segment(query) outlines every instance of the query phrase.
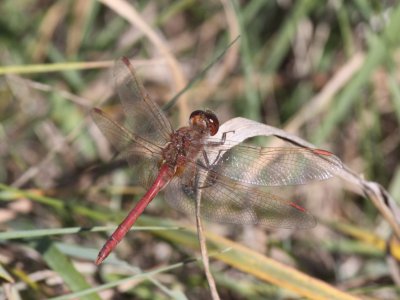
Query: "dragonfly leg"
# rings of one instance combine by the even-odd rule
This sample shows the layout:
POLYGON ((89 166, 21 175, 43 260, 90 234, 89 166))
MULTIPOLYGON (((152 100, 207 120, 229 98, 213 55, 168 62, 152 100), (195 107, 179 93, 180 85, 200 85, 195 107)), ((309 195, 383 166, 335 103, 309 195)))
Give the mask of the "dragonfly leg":
POLYGON ((204 161, 206 165, 207 166, 205 166, 208 171, 209 169, 210 171, 211 167, 207 154, 205 150, 202 150, 202 153, 204 161))
MULTIPOLYGON (((217 155, 215 159, 214 159, 212 163, 210 163, 210 161, 205 150, 202 150, 203 159, 204 159, 205 166, 201 163, 202 166, 208 171, 212 171, 212 168, 222 156, 222 153, 226 152, 226 150, 219 150, 217 155)), ((215 147, 223 145, 225 143, 227 134, 230 133, 236 133, 234 132, 236 131, 233 130, 225 132, 222 135, 221 141, 215 142, 211 142, 207 145, 215 146, 215 147)), ((212 179, 207 181, 210 182, 210 183, 203 186, 199 186, 198 189, 201 189, 213 186, 214 184, 215 178, 210 178, 212 179)), ((213 172, 209 172, 209 176, 214 177, 217 175, 213 172)))
MULTIPOLYGON (((210 142, 208 145, 210 146, 217 147, 225 144, 227 134, 230 133, 235 133, 235 130, 231 130, 222 133, 222 137, 220 141, 216 142, 210 142)), ((203 156, 205 160, 208 167, 216 164, 216 162, 220 159, 221 155, 221 153, 227 151, 225 150, 219 150, 217 155, 213 162, 210 164, 206 154, 203 151, 203 156)))
MULTIPOLYGON (((215 179, 215 178, 217 174, 212 170, 213 164, 210 164, 206 151, 203 150, 202 153, 204 159, 205 167, 204 164, 201 162, 199 162, 200 165, 208 171, 208 176, 212 178, 207 180, 208 184, 196 187, 199 189, 202 189, 210 187, 214 185, 215 179)), ((198 175, 197 173, 196 176, 198 175)), ((218 155, 219 157, 219 154, 218 155)))
POLYGON ((223 131, 222 136, 220 141, 211 141, 207 144, 210 146, 215 146, 215 147, 223 145, 225 143, 227 134, 229 133, 233 133, 234 135, 235 131, 236 130, 232 130, 228 131, 224 132, 223 131))
POLYGON ((227 134, 230 133, 234 134, 235 132, 235 130, 231 130, 229 131, 223 132, 221 142, 225 143, 227 134))
POLYGON ((213 162, 210 165, 210 162, 208 158, 207 154, 205 150, 203 150, 202 153, 204 161, 206 165, 205 167, 207 171, 213 170, 212 169, 212 167, 215 166, 216 163, 219 159, 221 155, 221 153, 227 151, 225 150, 219 150, 217 155, 213 162))

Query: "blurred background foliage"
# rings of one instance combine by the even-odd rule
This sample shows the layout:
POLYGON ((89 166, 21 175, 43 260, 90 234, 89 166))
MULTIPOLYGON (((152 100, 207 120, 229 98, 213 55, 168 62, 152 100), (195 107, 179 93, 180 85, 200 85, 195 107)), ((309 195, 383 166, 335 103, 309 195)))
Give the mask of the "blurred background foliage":
MULTIPOLYGON (((102 268, 95 267, 93 260, 106 237, 105 228, 98 228, 101 234, 82 229, 98 225, 117 223, 144 191, 124 162, 112 160, 113 151, 94 126, 88 114, 92 107, 100 106, 118 119, 124 118, 114 90, 111 70, 114 60, 123 55, 132 59, 146 88, 157 103, 164 105, 190 82, 195 83, 166 111, 174 127, 185 125, 192 109, 212 108, 222 121, 241 116, 282 128, 336 154, 349 168, 388 189, 396 200, 400 201, 400 72, 400 4, 396 1, 339 0, 165 1, 94 1, 2 0, 0 4, 0 209, 0 275, 3 281, 0 298, 44 299, 96 287, 95 293, 81 298, 106 299, 165 299, 172 298, 209 299, 209 293, 200 263, 184 263, 198 254, 197 238, 173 227, 194 222, 167 208, 160 195, 146 211, 139 225, 160 226, 149 231, 139 230, 129 234, 116 251, 121 260, 113 256, 102 268), (130 278, 143 271, 152 269, 156 273, 130 278)), ((316 228, 306 231, 268 230, 264 228, 207 224, 207 230, 226 237, 357 297, 388 299, 398 299, 400 278, 397 268, 397 244, 388 225, 369 200, 347 191, 338 179, 308 186, 306 206, 320 221, 316 228)), ((222 299, 286 299, 299 292, 289 284, 277 283, 220 259, 212 259, 211 264, 222 299)), ((238 255, 236 263, 245 266, 238 255)))

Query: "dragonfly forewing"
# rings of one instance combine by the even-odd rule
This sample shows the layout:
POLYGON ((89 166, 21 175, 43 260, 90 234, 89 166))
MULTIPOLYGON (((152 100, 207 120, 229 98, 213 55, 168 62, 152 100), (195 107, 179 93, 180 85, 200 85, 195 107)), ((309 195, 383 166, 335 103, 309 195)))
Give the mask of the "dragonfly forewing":
POLYGON ((225 176, 242 183, 265 186, 285 186, 306 184, 315 181, 325 180, 334 177, 342 167, 341 161, 334 155, 328 151, 316 149, 295 147, 257 147, 244 144, 236 145, 229 141, 222 141, 218 144, 216 141, 208 142, 203 145, 204 151, 207 155, 207 161, 212 171, 225 176))
POLYGON ((134 133, 141 136, 147 140, 151 141, 155 144, 162 147, 168 141, 173 130, 170 123, 158 105, 154 103, 144 88, 143 85, 137 76, 133 67, 128 58, 125 57, 116 61, 114 69, 114 75, 116 87, 118 94, 126 115, 126 119, 127 127, 134 133))

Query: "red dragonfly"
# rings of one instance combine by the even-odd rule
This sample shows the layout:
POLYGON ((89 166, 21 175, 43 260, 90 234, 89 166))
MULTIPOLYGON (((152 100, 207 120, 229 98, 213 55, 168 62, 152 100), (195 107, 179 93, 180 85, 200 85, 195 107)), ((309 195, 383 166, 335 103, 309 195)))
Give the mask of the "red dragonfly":
POLYGON ((109 238, 98 254, 96 264, 100 264, 116 246, 134 224, 145 208, 160 191, 165 188, 165 198, 174 208, 189 214, 195 214, 196 197, 201 194, 201 216, 218 222, 242 224, 258 224, 273 228, 309 228, 316 224, 315 218, 303 208, 291 201, 283 199, 272 192, 273 187, 305 184, 312 181, 329 179, 342 165, 339 159, 327 150, 295 147, 279 148, 264 148, 234 143, 225 138, 230 132, 224 133, 220 139, 212 138, 219 130, 219 122, 215 114, 210 111, 197 110, 191 113, 188 126, 174 130, 161 109, 151 100, 137 77, 129 59, 124 57, 115 64, 114 75, 118 93, 127 118, 127 125, 123 126, 110 119, 102 110, 95 108, 92 113, 94 121, 109 141, 131 164, 139 169, 137 174, 149 189, 109 238))

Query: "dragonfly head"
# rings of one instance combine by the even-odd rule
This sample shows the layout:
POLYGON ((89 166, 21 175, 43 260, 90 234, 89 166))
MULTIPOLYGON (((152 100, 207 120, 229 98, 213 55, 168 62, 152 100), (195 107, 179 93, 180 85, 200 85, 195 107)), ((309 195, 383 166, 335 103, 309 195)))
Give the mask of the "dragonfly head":
POLYGON ((196 110, 191 113, 189 120, 190 126, 195 127, 199 127, 203 129, 207 129, 212 137, 214 135, 218 132, 219 126, 219 122, 217 117, 212 111, 208 110, 204 111, 200 110, 196 110))

